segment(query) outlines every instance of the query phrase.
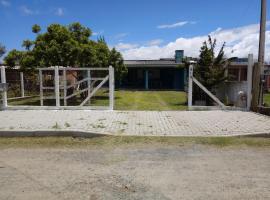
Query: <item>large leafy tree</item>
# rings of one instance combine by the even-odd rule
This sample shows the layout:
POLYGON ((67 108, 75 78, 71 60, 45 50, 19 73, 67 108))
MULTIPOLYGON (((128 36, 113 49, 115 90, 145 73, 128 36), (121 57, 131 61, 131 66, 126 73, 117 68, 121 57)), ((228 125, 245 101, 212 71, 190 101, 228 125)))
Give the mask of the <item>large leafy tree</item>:
POLYGON ((127 72, 127 68, 125 67, 123 59, 118 59, 122 57, 120 53, 116 51, 116 50, 114 47, 111 51, 109 60, 109 62, 110 60, 109 65, 113 66, 117 66, 119 67, 115 68, 116 80, 118 81, 117 84, 121 84, 120 82, 123 78, 124 76, 127 72))
POLYGON ((22 46, 27 50, 23 51, 13 50, 9 52, 5 59, 6 64, 12 67, 18 64, 22 67, 23 70, 32 69, 39 67, 57 66, 88 67, 107 67, 111 65, 115 68, 116 74, 116 80, 119 80, 127 72, 121 54, 114 49, 110 50, 104 38, 100 38, 96 41, 90 39, 92 32, 89 28, 83 26, 79 23, 72 23, 71 25, 65 26, 58 24, 52 24, 48 26, 46 32, 42 33, 40 26, 35 24, 32 28, 32 31, 36 36, 35 40, 24 40, 22 46))
POLYGON ((200 81, 208 90, 212 91, 216 86, 220 84, 226 80, 225 74, 227 59, 225 59, 224 52, 225 43, 224 42, 219 51, 217 51, 217 56, 216 53, 216 39, 212 40, 211 36, 208 36, 208 41, 203 42, 203 44, 201 48, 200 53, 199 59, 197 65, 194 70, 194 75, 198 81, 200 81))
POLYGON ((16 67, 14 66, 19 65, 22 59, 22 56, 23 52, 15 50, 14 48, 13 51, 12 49, 4 59, 5 63, 5 64, 9 66, 10 67, 16 67))

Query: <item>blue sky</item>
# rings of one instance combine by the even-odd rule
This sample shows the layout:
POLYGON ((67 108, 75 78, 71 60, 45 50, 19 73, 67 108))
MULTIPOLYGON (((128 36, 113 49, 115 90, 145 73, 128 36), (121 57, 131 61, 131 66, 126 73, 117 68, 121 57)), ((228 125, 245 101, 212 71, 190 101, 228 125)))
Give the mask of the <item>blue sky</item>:
MULTIPOLYGON (((235 48, 245 48, 242 43, 244 38, 250 43, 250 37, 254 35, 254 42, 249 46, 251 53, 256 54, 256 34, 258 30, 251 26, 259 23, 260 11, 260 0, 195 0, 143 0, 130 1, 124 0, 79 0, 75 1, 69 0, 0 0, 0 24, 1 28, 0 42, 6 46, 8 50, 15 48, 21 49, 21 44, 24 39, 33 39, 34 35, 30 32, 32 24, 40 24, 44 30, 46 26, 52 23, 68 24, 74 22, 79 22, 93 30, 94 34, 91 38, 95 39, 99 35, 103 35, 110 46, 116 46, 123 54, 127 59, 138 58, 152 59, 152 58, 172 56, 174 50, 186 47, 188 55, 196 55, 202 42, 209 33, 214 33, 219 40, 228 40, 228 52, 236 52, 235 48), (243 32, 243 38, 237 37, 239 27, 243 32), (229 34, 234 34, 235 40, 230 39, 229 34), (195 41, 199 46, 194 46, 195 41), (227 33, 227 37, 223 36, 227 33)), ((249 52, 238 49, 236 55, 243 56, 249 52)))

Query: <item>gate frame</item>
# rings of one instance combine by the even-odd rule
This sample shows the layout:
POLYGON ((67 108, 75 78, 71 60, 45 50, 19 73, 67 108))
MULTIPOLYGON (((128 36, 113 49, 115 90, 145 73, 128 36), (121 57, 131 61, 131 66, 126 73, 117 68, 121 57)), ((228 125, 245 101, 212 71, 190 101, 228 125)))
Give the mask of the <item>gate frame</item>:
POLYGON ((249 111, 251 107, 252 95, 252 85, 253 69, 254 65, 253 54, 249 54, 248 56, 247 75, 247 104, 246 108, 242 108, 226 106, 214 95, 197 80, 193 75, 193 70, 194 68, 193 63, 190 63, 189 68, 188 90, 188 110, 214 110, 218 109, 227 110, 240 110, 249 111), (193 96, 193 82, 200 88, 210 97, 220 106, 195 106, 192 104, 193 96))
MULTIPOLYGON (((2 91, 3 106, 0 108, 4 110, 62 110, 60 109, 69 110, 114 110, 114 69, 111 65, 107 68, 83 68, 65 67, 53 66, 55 67, 43 68, 38 68, 39 72, 40 92, 40 106, 9 106, 7 100, 7 91, 2 91), (85 101, 78 106, 67 106, 66 100, 68 99, 67 92, 66 71, 68 70, 83 71, 87 71, 88 78, 82 80, 87 81, 88 87, 75 94, 79 94, 87 90, 88 94, 87 101, 85 101), (83 106, 86 102, 90 100, 94 93, 98 91, 108 80, 109 82, 109 106, 83 106), (43 79, 42 72, 47 70, 54 70, 54 87, 43 87, 43 79), (96 71, 107 71, 109 72, 107 76, 103 78, 92 78, 90 72, 95 70, 96 71), (64 84, 61 89, 64 89, 64 97, 60 98, 60 86, 59 77, 59 71, 63 71, 64 80, 64 84), (43 89, 50 89, 54 90, 55 96, 53 97, 43 97, 43 89), (56 103, 56 106, 43 106, 43 99, 55 99, 56 103), (91 83, 92 80, 97 81, 101 80, 102 82, 90 94, 92 84, 91 83), (64 99, 64 106, 60 106, 60 99, 64 99)), ((1 83, 6 83, 6 78, 5 67, 1 67, 1 83)), ((77 85, 79 81, 78 80, 77 85)))
MULTIPOLYGON (((7 97, 7 92, 5 89, 2 93, 2 105, 3 103, 2 108, 4 109, 8 106, 7 97)), ((1 83, 6 84, 6 77, 5 66, 0 66, 1 70, 0 72, 1 74, 1 83)))

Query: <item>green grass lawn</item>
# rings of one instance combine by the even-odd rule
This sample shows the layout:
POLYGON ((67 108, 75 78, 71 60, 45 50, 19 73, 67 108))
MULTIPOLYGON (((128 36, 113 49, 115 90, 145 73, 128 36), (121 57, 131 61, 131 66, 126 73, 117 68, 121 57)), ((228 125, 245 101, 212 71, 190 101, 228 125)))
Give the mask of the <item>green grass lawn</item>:
POLYGON ((264 102, 268 108, 269 106, 270 108, 270 93, 265 93, 264 96, 264 102))
POLYGON ((117 110, 186 110, 186 94, 185 92, 175 91, 125 91, 119 90, 121 91, 116 91, 115 101, 115 105, 117 110))
MULTIPOLYGON (((187 110, 186 101, 186 93, 178 91, 138 91, 120 90, 116 90, 115 93, 115 109, 118 110, 187 110)), ((108 91, 106 90, 100 90, 97 94, 91 101, 90 105, 97 106, 105 106, 109 104, 108 91)), ((40 105, 39 97, 30 98, 15 100, 10 100, 8 105, 31 105, 36 106, 40 105)), ((78 105, 82 101, 78 98, 67 104, 69 105, 78 105)), ((55 100, 46 100, 43 105, 55 105, 55 100)))

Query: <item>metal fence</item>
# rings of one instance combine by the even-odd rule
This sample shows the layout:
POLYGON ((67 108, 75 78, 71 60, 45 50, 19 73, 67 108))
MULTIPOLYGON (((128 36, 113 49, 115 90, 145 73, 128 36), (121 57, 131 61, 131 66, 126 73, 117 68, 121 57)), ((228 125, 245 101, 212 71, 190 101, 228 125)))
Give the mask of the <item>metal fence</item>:
POLYGON ((40 68, 35 71, 27 72, 21 72, 18 70, 10 70, 5 67, 1 67, 1 83, 6 83, 9 85, 8 90, 2 92, 2 109, 108 109, 112 110, 114 103, 114 70, 111 66, 107 68, 82 68, 64 67, 54 66, 56 67, 40 68))

